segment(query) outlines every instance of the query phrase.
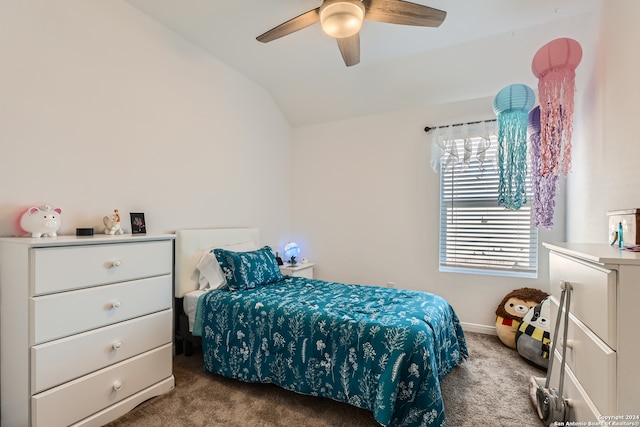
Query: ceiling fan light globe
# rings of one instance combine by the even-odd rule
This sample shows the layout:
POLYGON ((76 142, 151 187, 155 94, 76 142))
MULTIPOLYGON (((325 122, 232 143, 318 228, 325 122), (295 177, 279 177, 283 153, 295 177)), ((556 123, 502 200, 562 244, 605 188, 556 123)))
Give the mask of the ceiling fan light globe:
POLYGON ((325 1, 320 10, 320 16, 321 26, 324 32, 332 37, 339 38, 343 38, 350 37, 358 33, 361 29, 364 18, 365 10, 363 4, 358 0, 351 1, 325 1))

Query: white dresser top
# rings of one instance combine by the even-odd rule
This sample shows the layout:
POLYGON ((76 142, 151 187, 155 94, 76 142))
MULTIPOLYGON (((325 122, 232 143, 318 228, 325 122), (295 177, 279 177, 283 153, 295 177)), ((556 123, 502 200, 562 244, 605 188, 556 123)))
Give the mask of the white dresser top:
POLYGON ((0 242, 5 242, 13 244, 22 244, 35 247, 49 246, 68 246, 93 244, 116 243, 130 242, 138 240, 143 241, 166 240, 175 238, 175 234, 128 234, 116 235, 96 234, 91 236, 60 235, 56 237, 42 237, 38 238, 26 237, 6 237, 0 238, 0 242))
POLYGON ((572 243, 568 242, 558 243, 545 243, 542 244, 550 250, 568 255, 588 261, 600 264, 615 264, 640 265, 640 252, 635 252, 627 251, 611 245, 603 243, 572 243))

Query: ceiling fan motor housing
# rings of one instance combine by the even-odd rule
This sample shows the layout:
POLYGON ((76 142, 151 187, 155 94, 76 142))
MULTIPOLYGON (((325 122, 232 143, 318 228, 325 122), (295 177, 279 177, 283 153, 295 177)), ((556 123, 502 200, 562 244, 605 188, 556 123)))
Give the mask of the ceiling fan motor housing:
POLYGON ((320 20, 323 31, 330 36, 337 38, 345 38, 350 37, 358 33, 361 29, 365 14, 365 8, 363 4, 360 0, 325 0, 319 10, 320 20))

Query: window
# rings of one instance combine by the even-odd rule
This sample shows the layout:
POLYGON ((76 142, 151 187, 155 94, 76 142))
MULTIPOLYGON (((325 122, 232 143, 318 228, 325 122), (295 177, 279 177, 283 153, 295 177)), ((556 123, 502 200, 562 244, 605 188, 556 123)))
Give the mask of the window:
MULTIPOLYGON (((468 163, 458 162, 451 162, 450 156, 441 156, 440 179, 440 271, 449 271, 537 278, 537 252, 538 248, 537 229, 533 227, 531 207, 533 199, 530 178, 527 179, 527 203, 520 210, 508 210, 498 205, 498 193, 499 173, 493 162, 497 151, 497 136, 488 137, 491 143, 486 153, 486 160, 483 164, 476 158, 468 157, 468 163), (448 159, 450 165, 445 165, 448 159)), ((455 139, 450 142, 456 146, 449 146, 453 153, 463 153, 465 149, 464 139, 455 139)), ((487 139, 471 138, 467 140, 467 152, 470 140, 473 148, 487 139)))

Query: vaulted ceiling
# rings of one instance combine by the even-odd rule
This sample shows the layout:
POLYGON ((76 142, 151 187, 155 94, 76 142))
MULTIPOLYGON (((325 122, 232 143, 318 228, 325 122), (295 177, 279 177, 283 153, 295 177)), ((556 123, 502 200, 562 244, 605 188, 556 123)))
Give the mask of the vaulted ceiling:
POLYGON ((571 37, 582 43, 586 65, 593 58, 598 29, 596 18, 603 0, 417 0, 413 2, 447 11, 447 17, 439 28, 402 26, 366 20, 360 33, 361 47, 361 63, 352 67, 345 67, 335 40, 326 35, 317 24, 266 44, 256 41, 257 36, 287 20, 319 6, 322 0, 126 0, 133 6, 197 45, 268 91, 293 127, 389 111, 398 111, 492 96, 508 84, 523 83, 535 88, 536 81, 531 71, 531 60, 540 46, 558 37, 571 37))

